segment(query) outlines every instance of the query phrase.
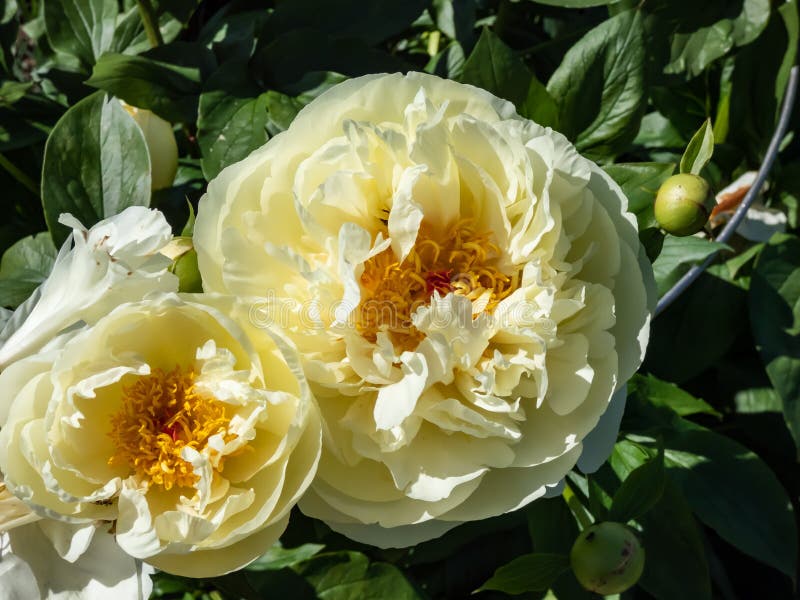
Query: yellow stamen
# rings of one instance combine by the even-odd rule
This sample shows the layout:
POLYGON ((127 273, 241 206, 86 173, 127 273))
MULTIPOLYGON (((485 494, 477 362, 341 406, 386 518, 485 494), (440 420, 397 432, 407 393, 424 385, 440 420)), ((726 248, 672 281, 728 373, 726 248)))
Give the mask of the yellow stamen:
POLYGON ((403 350, 413 350, 425 336, 412 325, 411 316, 420 306, 428 304, 434 291, 444 294, 451 292, 476 300, 489 293, 489 299, 483 311, 491 312, 518 287, 519 275, 516 271, 509 275, 499 271, 496 264, 501 255, 500 249, 492 242, 490 233, 475 231, 473 219, 463 219, 437 235, 423 224, 419 231, 415 244, 403 262, 399 262, 390 247, 365 262, 361 280, 362 296, 356 315, 356 328, 368 341, 375 342, 379 331, 387 331, 394 345, 403 350))
MULTIPOLYGON (((190 463, 181 458, 181 451, 187 446, 199 451, 205 448, 210 437, 216 434, 223 434, 226 443, 235 436, 226 432, 230 422, 224 404, 197 391, 194 386, 195 372, 176 367, 173 371, 166 373, 157 368, 148 376, 140 377, 132 384, 123 388, 122 406, 112 418, 110 435, 117 452, 107 461, 111 465, 126 465, 141 478, 169 490, 174 486, 193 487, 199 478, 194 473, 190 463)), ((220 473, 223 467, 222 456, 215 469, 220 473)))

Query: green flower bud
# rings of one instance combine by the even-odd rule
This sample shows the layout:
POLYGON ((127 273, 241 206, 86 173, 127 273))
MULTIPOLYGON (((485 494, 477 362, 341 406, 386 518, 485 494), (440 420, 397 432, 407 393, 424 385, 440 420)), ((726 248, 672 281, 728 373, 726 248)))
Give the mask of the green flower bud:
POLYGON ((174 261, 168 270, 178 277, 179 281, 179 292, 191 293, 202 292, 202 280, 199 271, 197 254, 192 245, 192 240, 188 237, 180 236, 174 238, 168 245, 160 250, 160 253, 174 261))
POLYGON ((187 252, 176 259, 173 265, 172 271, 179 279, 179 291, 189 293, 198 292, 202 292, 202 282, 198 267, 198 260, 196 251, 192 249, 187 252))
POLYGON ((660 226, 667 232, 677 236, 684 236, 691 235, 701 230, 707 221, 715 203, 709 184, 701 177, 691 174, 678 174, 670 177, 660 187, 656 197, 654 209, 656 218, 660 226))
POLYGON ((121 104, 139 126, 143 133, 149 153, 151 162, 151 189, 154 191, 172 186, 177 171, 178 159, 178 150, 171 124, 156 115, 148 110, 137 108, 121 102, 121 104))
POLYGON ((588 590, 604 595, 616 594, 625 591, 638 581, 644 569, 645 553, 633 531, 623 524, 612 522, 603 522, 590 526, 582 532, 573 545, 570 555, 571 567, 580 584, 588 590))

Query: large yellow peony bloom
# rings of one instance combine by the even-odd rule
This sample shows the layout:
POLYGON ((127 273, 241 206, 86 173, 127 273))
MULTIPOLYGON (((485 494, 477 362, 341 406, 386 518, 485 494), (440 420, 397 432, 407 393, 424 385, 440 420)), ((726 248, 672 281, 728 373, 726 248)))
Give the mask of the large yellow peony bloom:
POLYGON ((616 408, 600 434, 595 429, 614 395, 639 366, 645 350, 654 299, 652 273, 638 239, 635 220, 620 189, 598 166, 580 156, 562 135, 519 117, 511 104, 473 87, 417 73, 361 77, 339 85, 307 106, 287 130, 213 180, 200 206, 194 237, 205 290, 255 298, 250 315, 254 323, 279 323, 296 342, 324 420, 324 448, 318 475, 300 508, 354 538, 381 545, 405 545, 438 535, 460 521, 484 518, 510 511, 554 490, 579 459, 595 468, 607 455, 618 425, 625 390, 617 394, 616 408), (601 438, 605 449, 583 447, 587 438, 601 438))
POLYGON ((209 576, 237 569, 265 552, 284 530, 292 507, 313 478, 319 456, 321 439, 319 418, 292 347, 278 335, 264 335, 257 350, 251 345, 247 322, 236 324, 237 305, 233 300, 206 296, 183 298, 168 293, 121 306, 79 330, 66 333, 37 354, 15 362, 0 374, 0 467, 9 490, 41 516, 72 523, 112 522, 117 544, 130 555, 166 571, 189 576, 209 576))

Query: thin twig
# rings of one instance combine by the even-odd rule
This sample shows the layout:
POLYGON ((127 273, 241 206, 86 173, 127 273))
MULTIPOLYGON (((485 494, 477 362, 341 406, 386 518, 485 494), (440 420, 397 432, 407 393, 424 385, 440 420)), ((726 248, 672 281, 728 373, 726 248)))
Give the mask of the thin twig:
POLYGON ((152 47, 163 45, 164 41, 160 31, 157 15, 150 1, 151 0, 137 0, 141 20, 145 30, 146 35, 152 47))
POLYGON ((565 478, 565 483, 562 495, 565 501, 578 522, 581 530, 584 530, 592 525, 592 521, 589 515, 588 510, 585 505, 588 501, 579 489, 572 486, 565 478))
POLYGON ((38 197, 40 196, 39 186, 32 178, 22 171, 2 154, 0 152, 0 166, 4 169, 20 183, 38 197))

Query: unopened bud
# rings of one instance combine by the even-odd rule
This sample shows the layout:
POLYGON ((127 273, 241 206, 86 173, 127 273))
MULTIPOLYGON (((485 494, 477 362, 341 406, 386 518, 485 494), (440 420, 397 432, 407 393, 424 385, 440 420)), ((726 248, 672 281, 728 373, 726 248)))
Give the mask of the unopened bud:
POLYGON ((571 567, 577 579, 584 588, 602 595, 616 594, 625 591, 638 581, 644 569, 645 553, 635 533, 623 524, 611 522, 603 522, 590 526, 582 532, 573 545, 570 555, 571 567))
POLYGON ((654 209, 656 218, 660 226, 669 233, 678 236, 685 236, 694 234, 701 230, 707 221, 715 203, 709 184, 702 177, 691 174, 680 174, 669 177, 660 187, 656 197, 654 209))
POLYGON ((192 249, 177 258, 173 264, 172 271, 179 279, 179 291, 187 293, 202 292, 202 280, 199 272, 197 255, 196 250, 192 249))
POLYGON ((178 162, 178 149, 171 124, 148 110, 137 108, 121 102, 123 107, 137 123, 142 131, 148 148, 151 164, 151 189, 154 191, 172 186, 176 174, 178 162))

